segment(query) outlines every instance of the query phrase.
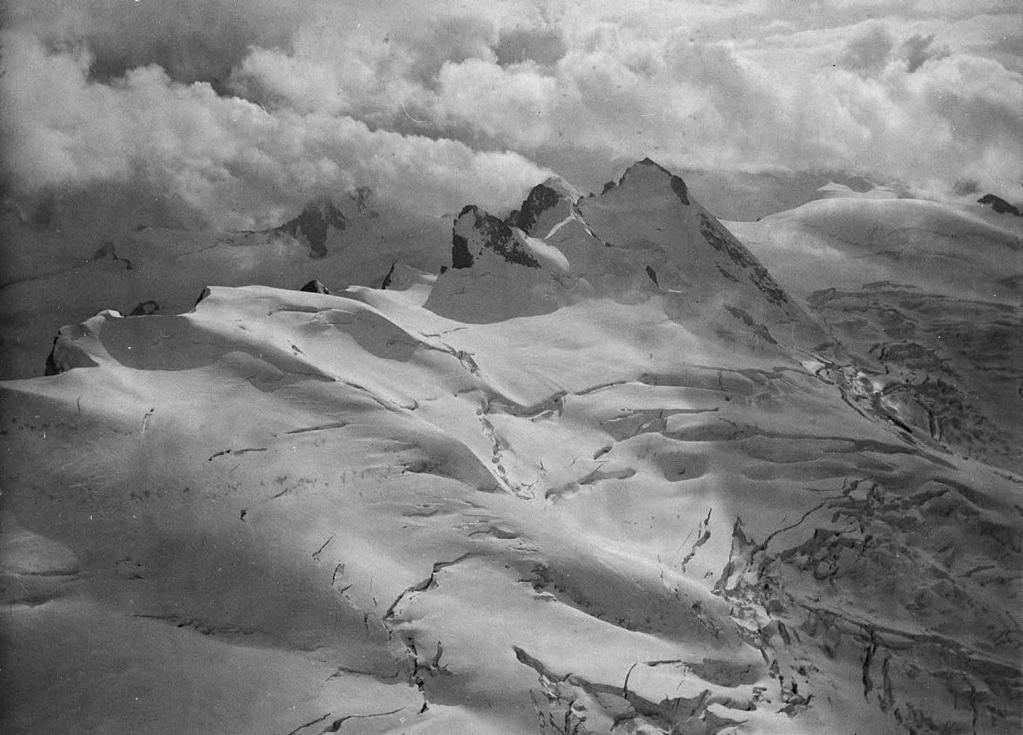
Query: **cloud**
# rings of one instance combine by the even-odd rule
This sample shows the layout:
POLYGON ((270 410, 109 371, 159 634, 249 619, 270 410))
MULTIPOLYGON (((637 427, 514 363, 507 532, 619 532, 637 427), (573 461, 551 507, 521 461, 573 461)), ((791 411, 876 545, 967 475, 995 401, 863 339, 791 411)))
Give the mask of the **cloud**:
POLYGON ((50 52, 33 36, 8 33, 3 43, 10 60, 1 83, 6 104, 0 120, 5 140, 5 166, 10 177, 23 189, 133 181, 181 200, 219 225, 237 227, 271 224, 315 195, 342 192, 356 185, 370 185, 383 197, 430 215, 460 208, 467 191, 473 191, 482 204, 497 207, 513 205, 526 189, 550 174, 517 154, 500 151, 475 151, 461 142, 373 130, 359 120, 318 112, 268 111, 245 99, 219 96, 208 83, 177 84, 158 66, 137 67, 109 85, 88 79, 89 55, 84 52, 50 52))
POLYGON ((292 35, 320 6, 320 0, 292 0, 287 3, 264 0, 68 0, 11 0, 8 4, 8 24, 36 36, 49 48, 86 47, 91 54, 90 74, 95 78, 105 80, 120 76, 132 68, 156 64, 165 70, 172 79, 183 82, 201 81, 218 82, 244 57, 250 46, 268 47, 288 44, 292 35))
POLYGON ((1023 178, 1019 109, 1023 78, 1011 59, 1022 21, 995 0, 980 0, 974 17, 955 4, 854 0, 817 5, 655 0, 624 4, 600 0, 567 3, 502 2, 474 10, 459 2, 336 3, 307 0, 286 4, 265 0, 139 2, 139 15, 128 0, 11 0, 13 19, 3 32, 5 74, 0 83, 6 103, 0 116, 8 178, 21 189, 140 179, 231 223, 256 222, 300 204, 300 198, 357 183, 370 185, 425 210, 453 209, 474 198, 482 205, 507 206, 554 167, 584 187, 596 188, 627 160, 650 155, 671 166, 739 170, 790 169, 843 172, 937 189, 968 177, 1010 194, 1023 178))
POLYGON ((894 41, 885 24, 881 22, 874 22, 865 26, 846 46, 839 62, 843 67, 855 70, 876 71, 882 68, 887 62, 894 46, 894 41))
POLYGON ((1023 74, 1023 32, 1018 32, 1014 34, 1005 33, 997 37, 991 48, 994 57, 1005 66, 1023 74))
POLYGON ((907 71, 914 72, 930 59, 947 57, 950 52, 945 48, 938 48, 934 47, 935 34, 914 34, 903 42, 901 52, 907 64, 907 71))
POLYGON ((497 30, 487 17, 468 15, 455 15, 428 20, 424 25, 398 29, 389 34, 389 41, 400 49, 399 53, 409 65, 404 68, 408 79, 432 90, 441 70, 448 64, 458 64, 474 58, 496 64, 497 56, 493 49, 498 39, 497 30))
POLYGON ((494 49, 498 63, 503 66, 533 62, 542 67, 551 67, 567 53, 567 47, 560 31, 555 27, 543 26, 541 27, 517 27, 500 34, 499 42, 494 49))
POLYGON ((838 62, 844 68, 875 75, 894 60, 903 60, 909 73, 915 72, 929 60, 947 56, 951 53, 948 47, 935 44, 937 33, 915 33, 907 37, 898 44, 887 23, 880 21, 871 21, 858 27, 855 35, 846 45, 838 62))
MULTIPOLYGON (((949 171, 940 161, 953 161, 978 171, 990 165, 993 150, 1001 150, 1010 166, 999 165, 1009 183, 1014 180, 1007 168, 1020 165, 1020 156, 1006 147, 1003 134, 976 121, 968 128, 947 119, 950 112, 928 103, 927 83, 906 84, 906 73, 925 74, 936 84, 943 70, 929 67, 952 53, 944 39, 939 40, 940 18, 899 25, 899 20, 859 20, 884 7, 850 3, 819 31, 808 14, 788 17, 788 31, 775 40, 779 50, 771 64, 759 53, 766 45, 753 35, 748 49, 731 40, 702 39, 699 29, 670 16, 673 7, 654 4, 667 15, 617 9, 602 17, 587 10, 533 21, 535 32, 556 39, 548 56, 509 63, 492 47, 478 47, 474 55, 449 59, 426 86, 400 69, 422 63, 414 49, 393 47, 373 58, 374 80, 390 75, 388 84, 372 87, 337 72, 338 96, 349 102, 349 113, 379 124, 435 136, 450 135, 474 144, 505 145, 544 162, 574 165, 582 176, 607 176, 612 161, 652 154, 676 165, 757 169, 780 167, 839 170, 930 185, 949 171), (934 141, 920 138, 916 131, 933 128, 952 132, 934 141), (832 67, 829 61, 842 59, 846 67, 832 67)), ((978 108, 999 119, 1018 97, 1019 78, 997 64, 989 65, 997 87, 978 108)), ((348 68, 357 63, 351 55, 335 54, 348 68)), ((495 22, 498 40, 512 33, 495 22)), ((959 59, 986 60, 961 51, 959 59)))

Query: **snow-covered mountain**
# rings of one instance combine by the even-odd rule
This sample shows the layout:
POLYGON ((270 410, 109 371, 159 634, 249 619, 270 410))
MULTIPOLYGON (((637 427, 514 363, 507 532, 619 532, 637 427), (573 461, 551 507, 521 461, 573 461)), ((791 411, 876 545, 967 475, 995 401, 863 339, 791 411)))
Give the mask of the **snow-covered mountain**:
MULTIPOLYGON (((1020 286, 1012 271, 1019 237, 990 210, 956 210, 906 200, 830 199, 751 224, 724 226, 696 201, 681 178, 645 159, 598 195, 583 196, 558 179, 534 187, 518 210, 505 217, 468 205, 449 225, 445 269, 385 268, 387 288, 354 286, 332 294, 257 286, 208 288, 191 311, 127 316, 109 310, 62 329, 50 356, 54 376, 1 383, 5 485, 0 536, 4 603, 3 729, 231 733, 859 733, 1017 732, 1020 726, 1020 586, 1023 481, 1007 450, 983 441, 1019 430, 1020 286), (942 269, 949 260, 969 287, 960 292, 942 269)), ((323 207, 325 263, 353 229, 323 207)), ((320 227, 297 223, 292 231, 316 254, 320 227)))
POLYGON ((422 270, 437 270, 446 261, 450 224, 446 218, 428 218, 392 207, 378 212, 372 192, 363 186, 333 199, 317 198, 280 225, 257 231, 217 232, 164 220, 148 211, 137 212, 118 202, 106 213, 113 224, 90 223, 91 211, 102 210, 101 204, 87 200, 62 220, 59 210, 40 224, 23 213, 5 212, 1 230, 10 242, 5 250, 7 282, 0 288, 0 334, 3 350, 0 360, 0 377, 9 378, 43 375, 45 355, 54 334, 64 324, 81 322, 106 307, 130 314, 140 303, 151 302, 163 313, 173 314, 189 309, 207 282, 225 285, 262 284, 291 289, 316 278, 336 290, 352 284, 378 286, 397 259, 422 270), (131 227, 117 226, 123 217, 131 227), (61 257, 44 257, 50 250, 61 257))
POLYGON ((826 339, 824 333, 794 304, 755 257, 700 205, 690 198, 683 180, 646 158, 628 169, 618 182, 609 183, 600 196, 579 197, 545 184, 533 188, 521 208, 504 221, 473 206, 465 207, 453 227, 452 269, 440 276, 425 306, 443 315, 474 322, 545 313, 595 298, 629 302, 648 299, 655 293, 664 301, 666 313, 693 328, 713 328, 720 337, 731 335, 741 341, 777 345, 779 339, 815 346, 826 339))
POLYGON ((857 353, 860 365, 871 371, 879 387, 878 403, 891 417, 923 430, 946 448, 1023 473, 1023 421, 1021 356, 1023 352, 1023 223, 1019 218, 980 207, 956 207, 909 199, 834 199, 816 202, 751 223, 729 223, 794 296, 811 310, 841 343, 857 353))

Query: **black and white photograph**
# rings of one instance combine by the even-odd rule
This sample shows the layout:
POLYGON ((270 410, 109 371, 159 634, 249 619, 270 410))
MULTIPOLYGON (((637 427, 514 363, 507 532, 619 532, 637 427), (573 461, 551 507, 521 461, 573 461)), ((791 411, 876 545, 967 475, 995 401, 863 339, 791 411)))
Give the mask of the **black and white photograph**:
POLYGON ((11 735, 1020 735, 1023 723, 1023 5, 1009 0, 0 0, 0 732, 11 735))

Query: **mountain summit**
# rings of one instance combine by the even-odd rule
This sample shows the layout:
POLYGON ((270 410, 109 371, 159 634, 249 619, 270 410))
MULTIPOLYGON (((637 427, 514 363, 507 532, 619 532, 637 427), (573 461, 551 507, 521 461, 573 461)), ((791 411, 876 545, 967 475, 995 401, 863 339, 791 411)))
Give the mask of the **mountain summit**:
POLYGON ((349 220, 335 203, 328 198, 321 198, 312 201, 306 205, 300 214, 277 227, 275 231, 287 234, 297 239, 302 238, 309 245, 311 257, 324 258, 327 253, 327 239, 332 229, 341 234, 348 228, 349 220))
POLYGON ((560 179, 552 178, 536 186, 529 192, 520 209, 513 211, 505 221, 508 225, 516 227, 529 235, 542 236, 550 230, 554 223, 562 221, 571 214, 572 208, 581 196, 576 191, 560 179), (544 230, 545 221, 549 226, 544 230))
POLYGON ((503 220, 470 204, 453 223, 452 269, 439 277, 427 305, 438 313, 470 321, 488 321, 547 312, 588 298, 609 298, 626 302, 656 296, 664 300, 667 312, 695 324, 702 322, 737 336, 752 336, 754 341, 776 345, 780 335, 797 335, 801 345, 818 344, 826 338, 802 309, 793 302, 752 253, 690 195, 683 180, 649 158, 632 165, 615 184, 607 186, 599 196, 579 197, 552 181, 533 187, 521 206, 503 220))

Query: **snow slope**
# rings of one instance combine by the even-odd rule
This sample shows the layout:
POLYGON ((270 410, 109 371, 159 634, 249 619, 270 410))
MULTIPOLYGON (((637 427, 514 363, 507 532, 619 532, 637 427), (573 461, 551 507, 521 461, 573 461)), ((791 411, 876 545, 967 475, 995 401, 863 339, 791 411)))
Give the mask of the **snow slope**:
POLYGON ((1023 219, 978 206, 958 207, 908 199, 835 199, 817 202, 752 223, 729 224, 795 298, 805 304, 842 344, 859 353, 862 366, 872 371, 883 395, 880 399, 893 416, 919 428, 957 452, 1023 473, 1023 265, 1023 219))
POLYGON ((109 311, 62 330, 51 357, 59 375, 1 384, 5 486, 2 509, 4 731, 287 733, 718 733, 1017 732, 1020 726, 1021 479, 1011 471, 961 456, 884 405, 877 375, 817 323, 806 294, 790 297, 749 251, 690 197, 683 182, 651 162, 640 162, 600 196, 580 198, 559 186, 537 191, 506 221, 470 206, 454 221, 451 267, 438 276, 397 268, 388 290, 353 287, 335 296, 263 287, 211 288, 189 313, 128 317, 109 311))
POLYGON ((0 237, 5 238, 3 280, 0 286, 0 378, 42 376, 48 348, 61 325, 81 321, 108 307, 129 314, 143 303, 171 315, 190 308, 207 282, 225 285, 260 284, 293 289, 315 278, 335 290, 351 284, 379 286, 397 259, 421 269, 436 270, 447 260, 448 219, 430 219, 391 208, 382 212, 375 210, 371 193, 363 188, 337 199, 312 201, 302 212, 275 228, 250 232, 215 232, 163 221, 144 210, 138 211, 119 201, 104 210, 101 203, 90 201, 41 225, 24 214, 6 210, 0 216, 0 237), (90 221, 105 211, 107 223, 90 221))
POLYGON ((766 216, 798 207, 808 202, 833 196, 854 197, 868 197, 879 196, 898 197, 909 193, 856 176, 843 175, 839 172, 823 173, 809 173, 784 169, 755 172, 697 169, 686 169, 680 173, 690 187, 699 194, 700 199, 709 205, 716 216, 730 220, 752 221, 766 216))

